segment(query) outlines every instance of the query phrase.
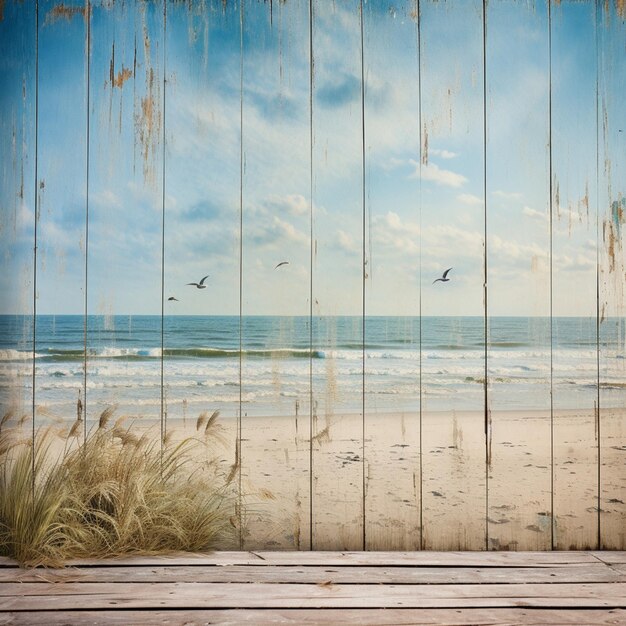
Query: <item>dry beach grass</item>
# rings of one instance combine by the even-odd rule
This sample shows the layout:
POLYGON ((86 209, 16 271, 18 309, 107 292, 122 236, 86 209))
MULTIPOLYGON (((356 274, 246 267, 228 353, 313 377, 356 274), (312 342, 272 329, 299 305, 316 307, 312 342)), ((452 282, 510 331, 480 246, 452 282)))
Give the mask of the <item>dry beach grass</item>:
POLYGON ((169 432, 161 447, 158 436, 150 428, 137 433, 120 418, 112 422, 114 408, 107 408, 83 441, 83 423, 78 419, 67 429, 49 426, 38 429, 34 437, 10 415, 5 415, 0 433, 0 554, 14 558, 25 566, 58 566, 71 559, 84 557, 95 558, 135 554, 155 555, 179 551, 209 551, 234 531, 231 522, 234 502, 212 456, 212 445, 219 436, 217 415, 202 420, 202 426, 192 435, 179 440, 169 432))

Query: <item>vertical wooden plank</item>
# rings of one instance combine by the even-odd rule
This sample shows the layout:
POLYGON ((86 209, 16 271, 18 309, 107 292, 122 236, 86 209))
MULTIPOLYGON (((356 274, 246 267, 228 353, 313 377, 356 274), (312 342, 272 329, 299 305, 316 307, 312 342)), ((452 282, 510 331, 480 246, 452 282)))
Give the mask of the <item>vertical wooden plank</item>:
POLYGON ((313 550, 363 549, 363 324, 363 195, 361 59, 360 1, 356 0, 330 5, 319 0, 313 0, 313 58, 314 74, 313 97, 313 260, 312 293, 313 314, 312 405, 313 432, 312 453, 312 500, 313 550))
POLYGON ((561 549, 589 549, 597 546, 598 528, 597 501, 598 480, 597 427, 597 331, 596 290, 597 283, 596 132, 596 64, 595 7, 593 3, 565 1, 551 4, 551 112, 552 214, 552 375, 554 466, 554 547, 561 549))
POLYGON ((408 0, 400 3, 390 2, 364 4, 364 47, 366 166, 365 371, 365 461, 366 465, 365 526, 366 550, 412 550, 420 548, 419 379, 419 212, 416 178, 410 173, 412 163, 419 160, 419 127, 417 2, 408 0))
POLYGON ((157 437, 161 408, 160 377, 162 210, 162 104, 163 82, 162 65, 163 1, 130 3, 103 0, 92 3, 90 82, 89 242, 88 253, 87 420, 93 425, 106 407, 117 406, 117 416, 126 416, 128 425, 141 418, 144 426, 154 426, 157 437))
POLYGON ((310 540, 309 489, 309 381, 310 341, 309 324, 310 246, 309 8, 306 0, 269 4, 255 0, 243 2, 243 157, 245 165, 243 179, 242 260, 242 397, 241 456, 242 488, 247 510, 244 528, 245 549, 308 549, 310 540))
MULTIPOLYGON (((165 162, 163 372, 164 425, 167 431, 202 437, 214 412, 219 410, 218 429, 208 428, 210 454, 216 458, 219 481, 234 471, 239 406, 239 306, 240 88, 240 12, 238 3, 223 3, 219 0, 199 0, 189 3, 168 0, 166 10, 165 162), (206 277, 204 290, 188 284, 206 277)), ((236 489, 239 481, 234 480, 231 485, 236 489)))
POLYGON ((624 60, 626 45, 626 13, 623 3, 608 2, 601 5, 599 44, 599 137, 600 147, 599 216, 601 232, 599 263, 599 293, 600 323, 599 352, 600 416, 599 420, 600 440, 600 548, 605 549, 624 549, 626 545, 626 423, 626 319, 626 162, 624 158, 626 151, 626 107, 623 95, 626 89, 626 67, 624 60))
POLYGON ((35 351, 38 355, 35 384, 36 408, 35 419, 39 425, 50 420, 63 420, 70 429, 78 421, 72 442, 83 437, 84 377, 84 316, 86 227, 87 33, 87 7, 84 0, 77 0, 60 4, 51 0, 40 0, 39 5, 39 89, 40 111, 38 129, 37 294, 37 318, 35 351))
POLYGON ((488 537, 490 549, 542 550, 551 548, 551 424, 550 265, 549 124, 549 26, 546 0, 526 3, 504 1, 487 5, 486 33, 487 127, 487 219, 488 249, 487 255, 488 289, 488 410, 489 414, 488 537))
POLYGON ((422 443, 423 463, 422 490, 423 548, 439 550, 475 550, 485 548, 485 439, 484 416, 485 389, 484 324, 484 239, 485 219, 484 196, 483 61, 483 2, 450 1, 440 2, 421 2, 420 24, 421 28, 422 159, 414 165, 415 174, 421 176, 422 204, 421 255, 422 340, 421 345, 422 443), (450 267, 447 281, 439 280, 450 267))
POLYGON ((0 302, 0 347, 2 358, 0 365, 0 413, 3 417, 9 414, 18 419, 33 417, 33 344, 34 270, 33 257, 35 222, 35 177, 36 61, 36 4, 11 1, 3 3, 0 15, 0 142, 0 249, 2 253, 2 271, 0 281, 3 296, 0 302))

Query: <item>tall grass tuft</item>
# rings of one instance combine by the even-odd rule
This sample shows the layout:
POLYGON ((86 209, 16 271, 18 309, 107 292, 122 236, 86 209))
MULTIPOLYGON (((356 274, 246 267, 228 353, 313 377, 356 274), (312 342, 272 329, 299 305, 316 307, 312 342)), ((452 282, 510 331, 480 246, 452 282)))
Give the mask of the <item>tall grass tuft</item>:
POLYGON ((58 566, 74 558, 100 558, 134 554, 159 554, 181 551, 199 552, 214 549, 229 539, 233 530, 230 521, 235 505, 223 478, 216 469, 220 465, 206 462, 207 438, 187 438, 177 442, 172 436, 161 446, 156 436, 138 436, 118 420, 112 427, 108 425, 115 409, 104 412, 84 443, 77 443, 78 419, 69 431, 65 442, 59 440, 51 429, 39 429, 33 444, 18 425, 7 429, 8 418, 0 434, 0 554, 14 558, 25 566, 58 566))

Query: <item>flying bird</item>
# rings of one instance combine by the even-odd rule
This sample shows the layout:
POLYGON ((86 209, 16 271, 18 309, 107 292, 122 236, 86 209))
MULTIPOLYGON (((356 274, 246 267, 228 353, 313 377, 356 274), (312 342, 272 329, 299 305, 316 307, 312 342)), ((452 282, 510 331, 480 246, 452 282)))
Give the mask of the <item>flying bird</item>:
POLYGON ((449 269, 445 270, 441 278, 439 278, 433 281, 433 284, 439 281, 443 282, 447 282, 451 279, 447 278, 448 273, 454 268, 447 268, 449 269))
POLYGON ((172 296, 168 298, 168 301, 179 301, 176 297, 172 296))
POLYGON ((287 261, 282 261, 277 264, 274 269, 276 269, 284 265, 288 265, 290 263, 287 261))
POLYGON ((199 289, 204 289, 207 287, 205 286, 204 281, 210 276, 208 275, 201 279, 199 283, 191 282, 192 283, 187 283, 187 285, 194 286, 199 289))

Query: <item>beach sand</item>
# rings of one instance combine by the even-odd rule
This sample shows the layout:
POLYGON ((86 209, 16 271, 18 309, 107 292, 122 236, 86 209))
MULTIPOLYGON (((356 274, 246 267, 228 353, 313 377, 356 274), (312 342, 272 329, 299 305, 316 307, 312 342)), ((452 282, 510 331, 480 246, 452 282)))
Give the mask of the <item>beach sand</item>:
MULTIPOLYGON (((626 409, 607 409, 601 415, 600 430, 593 410, 555 411, 552 427, 548 411, 491 412, 490 445, 486 446, 484 417, 481 412, 450 412, 422 414, 421 423, 419 414, 372 414, 364 420, 356 414, 330 416, 313 425, 312 443, 308 416, 244 417, 241 423, 242 548, 253 550, 277 549, 360 550, 364 546, 370 550, 469 550, 476 549, 543 550, 552 548, 551 510, 554 506, 554 546, 561 549, 580 549, 597 547, 599 520, 604 547, 624 548, 626 520, 626 409), (601 514, 597 512, 598 454, 600 454, 601 514), (551 460, 550 432, 554 436, 554 467, 551 460)), ((222 475, 229 474, 236 462, 237 420, 221 419, 223 444, 216 448, 222 475)), ((168 429, 175 429, 176 438, 195 434, 195 421, 169 420, 168 429)), ((230 488, 239 488, 238 473, 230 488)))
MULTIPOLYGON (((486 438, 483 412, 451 411, 416 413, 379 413, 329 415, 310 421, 309 416, 243 416, 240 425, 235 417, 219 417, 219 441, 213 439, 208 449, 199 448, 199 462, 216 458, 218 483, 232 477, 228 487, 241 505, 231 510, 232 522, 242 536, 221 549, 272 550, 481 550, 597 549, 626 549, 626 409, 604 409, 598 417, 594 409, 555 410, 552 422, 549 411, 491 411, 486 438), (237 443, 238 426, 242 431, 239 454, 237 443)), ((166 426, 175 440, 203 436, 196 429, 196 419, 169 419, 166 426)), ((160 422, 146 418, 124 423, 135 432, 148 429, 158 441, 160 422)), ((43 426, 46 410, 37 412, 43 426)), ((30 434, 30 424, 24 424, 24 433, 30 434)), ((57 439, 60 453, 65 440, 57 439)))

